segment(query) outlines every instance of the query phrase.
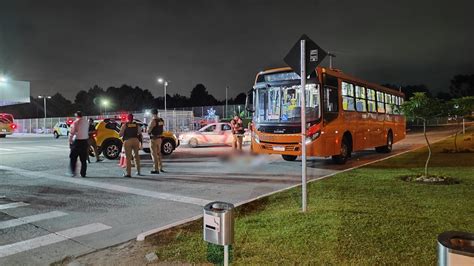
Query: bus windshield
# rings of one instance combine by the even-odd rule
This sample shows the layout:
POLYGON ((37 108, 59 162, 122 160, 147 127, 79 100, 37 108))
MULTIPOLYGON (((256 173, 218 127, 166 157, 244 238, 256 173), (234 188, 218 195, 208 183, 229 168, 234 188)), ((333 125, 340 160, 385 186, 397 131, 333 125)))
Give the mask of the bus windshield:
MULTIPOLYGON (((291 123, 300 121, 301 113, 301 85, 290 85, 288 86, 279 86, 264 88, 260 88, 256 90, 256 97, 255 101, 256 105, 256 116, 257 122, 278 122, 283 123, 287 122, 291 123)), ((319 84, 306 84, 306 117, 307 121, 314 121, 320 118, 321 113, 320 108, 320 88, 319 84)))

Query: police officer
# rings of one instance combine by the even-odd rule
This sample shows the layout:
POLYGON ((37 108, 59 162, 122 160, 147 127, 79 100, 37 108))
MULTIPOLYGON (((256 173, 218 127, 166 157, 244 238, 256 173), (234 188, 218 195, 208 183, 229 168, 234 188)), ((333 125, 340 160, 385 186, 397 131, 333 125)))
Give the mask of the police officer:
POLYGON ((131 177, 131 171, 132 151, 134 157, 137 170, 137 175, 141 176, 140 167, 140 156, 139 158, 140 141, 142 138, 140 127, 138 124, 133 121, 133 114, 128 114, 127 118, 127 122, 122 124, 119 135, 122 137, 126 156, 126 173, 122 176, 127 177, 131 177))
POLYGON ((153 108, 152 113, 152 119, 148 127, 148 132, 150 136, 151 142, 151 155, 153 160, 154 166, 153 170, 150 172, 153 174, 159 174, 160 170, 162 173, 163 171, 161 156, 161 150, 162 140, 163 134, 164 122, 162 118, 158 117, 158 110, 153 108))
POLYGON ((244 133, 243 121, 241 119, 238 115, 235 115, 233 119, 231 120, 231 124, 233 136, 233 148, 242 151, 242 145, 244 133))

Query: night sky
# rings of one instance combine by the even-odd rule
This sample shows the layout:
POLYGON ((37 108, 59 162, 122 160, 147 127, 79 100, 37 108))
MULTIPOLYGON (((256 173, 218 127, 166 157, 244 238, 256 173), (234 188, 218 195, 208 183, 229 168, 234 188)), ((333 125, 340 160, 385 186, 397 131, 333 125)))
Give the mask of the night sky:
POLYGON ((226 86, 230 87, 230 97, 251 88, 256 73, 266 68, 284 65, 283 58, 302 33, 306 33, 323 48, 336 54, 335 66, 345 72, 376 83, 415 84, 425 83, 434 91, 446 90, 453 75, 474 73, 474 1, 353 1, 275 1, 227 1, 223 0, 209 1, 140 1, 95 1, 0 0, 0 73, 5 73, 13 79, 31 81, 32 95, 61 93, 72 100, 79 90, 89 88, 96 84, 104 88, 128 84, 151 90, 157 97, 162 95, 163 87, 155 82, 158 75, 172 80, 167 93, 187 95, 197 83, 202 83, 219 99, 224 99, 226 86))

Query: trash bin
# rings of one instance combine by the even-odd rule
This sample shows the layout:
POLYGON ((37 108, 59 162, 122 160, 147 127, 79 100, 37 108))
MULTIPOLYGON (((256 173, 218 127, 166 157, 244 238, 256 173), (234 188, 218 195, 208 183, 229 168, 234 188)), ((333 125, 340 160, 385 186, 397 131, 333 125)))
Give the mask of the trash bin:
POLYGON ((474 234, 465 232, 449 231, 443 233, 438 236, 438 266, 463 265, 474 265, 474 234))
POLYGON ((233 204, 224 202, 211 202, 204 206, 203 213, 203 236, 205 241, 215 244, 220 245, 226 246, 232 244, 234 239, 234 211, 233 213, 234 206, 233 204))

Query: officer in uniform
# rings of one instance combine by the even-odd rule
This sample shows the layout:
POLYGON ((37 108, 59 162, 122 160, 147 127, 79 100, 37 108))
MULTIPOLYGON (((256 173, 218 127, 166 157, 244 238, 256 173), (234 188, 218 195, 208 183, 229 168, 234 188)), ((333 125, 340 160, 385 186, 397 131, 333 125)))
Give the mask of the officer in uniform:
POLYGON ((242 145, 244 133, 243 121, 241 119, 238 115, 235 115, 233 119, 231 120, 231 124, 233 136, 233 148, 242 151, 242 145))
POLYGON ((132 166, 131 162, 132 158, 136 159, 135 160, 135 164, 137 169, 137 175, 141 176, 140 169, 140 156, 139 158, 140 141, 142 138, 140 127, 137 123, 133 122, 133 114, 128 114, 127 118, 128 122, 123 123, 119 134, 122 138, 126 156, 126 173, 124 173, 124 177, 131 177, 131 166, 132 166), (133 151, 133 157, 132 156, 133 151))
POLYGON ((162 173, 163 171, 161 156, 161 150, 162 140, 163 134, 164 122, 162 118, 158 117, 158 110, 153 108, 152 113, 152 119, 148 127, 148 132, 150 136, 151 142, 150 146, 151 150, 151 155, 153 160, 154 166, 153 170, 150 172, 153 174, 159 174, 160 170, 162 173))

